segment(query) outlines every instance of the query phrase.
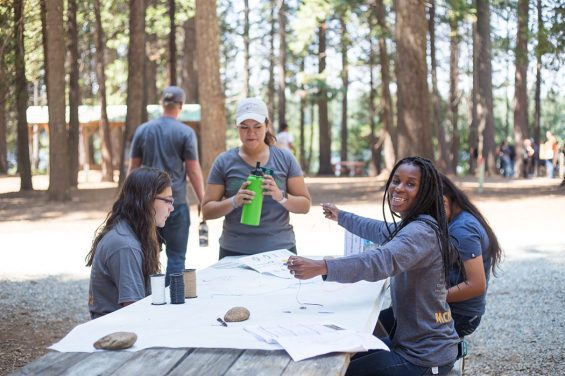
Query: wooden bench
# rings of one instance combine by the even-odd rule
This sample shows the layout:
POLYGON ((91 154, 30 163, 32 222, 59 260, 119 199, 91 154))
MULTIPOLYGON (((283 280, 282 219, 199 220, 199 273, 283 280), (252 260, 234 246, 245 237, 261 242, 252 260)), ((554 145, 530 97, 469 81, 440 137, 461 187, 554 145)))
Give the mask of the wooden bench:
POLYGON ((338 171, 340 176, 364 176, 365 172, 365 162, 357 161, 339 161, 341 162, 336 162, 332 164, 333 171, 336 176, 338 171))

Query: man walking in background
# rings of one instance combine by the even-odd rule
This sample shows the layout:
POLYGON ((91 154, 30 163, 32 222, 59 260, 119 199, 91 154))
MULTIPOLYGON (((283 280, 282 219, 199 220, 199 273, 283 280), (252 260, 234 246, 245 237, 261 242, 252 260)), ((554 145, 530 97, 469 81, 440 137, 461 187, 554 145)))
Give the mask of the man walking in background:
POLYGON ((174 210, 170 215, 160 233, 166 246, 167 262, 166 278, 168 283, 170 274, 184 272, 190 220, 187 198, 187 176, 192 184, 200 205, 204 195, 203 177, 198 158, 197 138, 195 132, 188 126, 176 120, 182 110, 185 99, 185 93, 180 87, 170 86, 164 90, 162 97, 163 115, 157 119, 142 124, 135 132, 132 143, 131 156, 128 174, 135 169, 143 165, 158 168, 165 171, 170 175, 172 182, 173 199, 168 203, 174 206, 174 210))
POLYGON ((276 136, 277 141, 276 144, 279 148, 290 150, 293 154, 297 154, 293 143, 294 139, 291 133, 288 132, 288 127, 287 123, 281 123, 279 130, 279 132, 276 136))

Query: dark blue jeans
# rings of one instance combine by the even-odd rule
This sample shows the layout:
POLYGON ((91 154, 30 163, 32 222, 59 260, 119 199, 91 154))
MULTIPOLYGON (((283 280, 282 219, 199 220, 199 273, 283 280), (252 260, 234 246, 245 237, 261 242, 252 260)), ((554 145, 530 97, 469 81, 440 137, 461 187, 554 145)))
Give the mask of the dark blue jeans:
POLYGON ((185 268, 185 263, 190 222, 190 216, 187 204, 178 204, 170 214, 165 225, 159 232, 166 247, 167 262, 166 275, 166 285, 169 285, 170 280, 169 275, 173 273, 182 273, 185 268))
MULTIPOLYGON (((415 365, 409 362, 400 355, 392 350, 392 344, 390 339, 395 335, 396 323, 392 309, 390 308, 380 311, 379 319, 385 330, 389 333, 390 337, 384 338, 379 338, 391 348, 391 351, 376 350, 356 354, 352 359, 346 373, 346 376, 380 375, 385 376, 409 376, 432 375, 432 369, 428 367, 423 367, 415 365)), ((453 368, 453 363, 444 366, 440 366, 438 370, 438 375, 445 375, 453 368)))
POLYGON ((464 337, 469 335, 473 333, 479 325, 481 320, 481 316, 468 316, 457 314, 452 312, 452 318, 454 322, 456 332, 460 337, 464 337))

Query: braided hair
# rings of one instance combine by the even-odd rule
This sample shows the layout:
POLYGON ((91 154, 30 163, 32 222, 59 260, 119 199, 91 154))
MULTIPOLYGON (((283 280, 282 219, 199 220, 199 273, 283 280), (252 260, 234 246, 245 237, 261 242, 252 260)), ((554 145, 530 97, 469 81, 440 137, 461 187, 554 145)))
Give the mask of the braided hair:
POLYGON ((497 237, 487 221, 477 207, 473 204, 465 193, 460 189, 446 176, 442 174, 443 193, 449 200, 450 206, 456 205, 462 210, 468 212, 477 219, 485 230, 487 234, 489 242, 488 249, 490 264, 491 273, 496 277, 496 272, 502 257, 503 252, 499 244, 497 237))
POLYGON ((444 275, 446 286, 448 286, 449 277, 448 279, 449 268, 451 264, 457 257, 457 253, 450 244, 448 234, 448 223, 443 202, 443 194, 442 183, 440 174, 430 160, 417 156, 404 158, 397 162, 393 168, 385 186, 385 193, 383 197, 383 217, 389 232, 389 240, 391 239, 410 223, 417 220, 425 222, 432 227, 438 239, 442 255, 444 275), (419 187, 415 202, 409 210, 405 213, 399 223, 395 219, 401 217, 390 209, 390 199, 389 188, 398 167, 405 164, 415 166, 419 168, 421 174, 419 187), (388 206, 394 226, 390 226, 386 219, 385 210, 385 206, 388 206), (423 214, 427 214, 435 219, 436 223, 418 217, 423 214))

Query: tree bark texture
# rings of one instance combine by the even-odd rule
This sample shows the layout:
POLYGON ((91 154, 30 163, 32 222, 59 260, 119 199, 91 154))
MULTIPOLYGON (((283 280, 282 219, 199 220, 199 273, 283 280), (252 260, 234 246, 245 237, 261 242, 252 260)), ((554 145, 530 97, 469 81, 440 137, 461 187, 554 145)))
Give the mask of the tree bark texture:
POLYGON ((14 0, 14 34, 16 38, 15 49, 15 74, 17 121, 18 169, 20 176, 20 191, 33 190, 32 180, 28 138, 28 128, 26 112, 29 98, 27 88, 27 82, 25 74, 24 26, 24 19, 23 14, 24 4, 24 0, 14 0))
POLYGON ((285 0, 279 0, 278 10, 279 32, 279 45, 278 68, 279 73, 278 80, 278 123, 279 125, 286 122, 286 17, 285 0))
POLYGON ((477 166, 478 150, 479 139, 478 124, 479 123, 477 110, 479 98, 479 41, 477 20, 475 19, 472 24, 473 52, 473 67, 472 71, 473 77, 473 82, 471 104, 471 120, 468 138, 469 150, 469 175, 475 175, 477 166))
POLYGON ((536 60, 536 75, 535 98, 535 110, 534 139, 539 143, 541 139, 541 74, 543 50, 544 32, 544 28, 542 14, 542 0, 537 0, 536 4, 537 12, 537 37, 536 60))
MULTIPOLYGON (((517 156, 521 156, 523 148, 523 140, 529 137, 528 126, 528 107, 527 84, 528 52, 527 48, 528 38, 528 0, 518 0, 518 17, 516 50, 515 53, 516 58, 514 106, 514 135, 515 151, 517 156)), ((515 170, 516 176, 520 176, 520 174, 523 169, 523 163, 522 158, 516 158, 515 163, 515 170)))
POLYGON ((340 134, 341 144, 340 157, 341 161, 348 161, 348 125, 347 121, 348 111, 348 103, 347 105, 348 97, 349 80, 348 69, 348 57, 347 55, 349 43, 347 32, 347 26, 343 15, 339 20, 341 33, 341 50, 342 70, 341 74, 342 84, 342 101, 341 105, 342 109, 341 114, 341 136, 340 134))
POLYGON ((48 195, 51 200, 64 201, 70 199, 69 184, 69 163, 67 151, 68 140, 66 126, 65 111, 65 37, 63 19, 63 0, 48 0, 46 6, 47 46, 50 52, 46 62, 48 75, 47 84, 47 90, 49 121, 49 182, 48 195))
POLYGON ((184 22, 184 41, 182 73, 182 86, 186 94, 187 103, 199 103, 198 96, 198 84, 196 58, 196 33, 195 18, 193 16, 184 22))
POLYGON ((127 99, 127 107, 125 133, 122 145, 120 167, 120 182, 124 182, 127 171, 126 161, 130 158, 125 154, 129 152, 129 145, 137 128, 143 121, 145 117, 146 107, 144 99, 144 95, 145 85, 144 81, 146 56, 145 51, 145 7, 144 0, 130 0, 129 37, 128 62, 127 99))
POLYGON ((145 66, 144 70, 145 74, 145 80, 144 84, 145 88, 144 95, 144 103, 149 104, 159 104, 159 94, 157 91, 157 62, 161 56, 158 45, 157 36, 156 34, 148 34, 146 37, 146 46, 145 66))
POLYGON ((249 0, 244 0, 244 9, 243 38, 244 49, 243 50, 243 75, 242 79, 243 83, 243 90, 242 95, 246 98, 250 96, 250 89, 249 85, 250 73, 250 67, 249 63, 250 55, 250 37, 249 33, 250 29, 249 16, 250 9, 249 8, 249 0))
POLYGON ((396 2, 396 41, 397 45, 396 56, 396 72, 398 91, 397 111, 398 115, 398 143, 397 158, 402 158, 413 155, 417 155, 433 160, 432 132, 429 119, 429 95, 427 82, 426 39, 427 25, 424 4, 425 0, 402 0, 396 2))
POLYGON ((94 11, 95 15, 95 34, 96 56, 96 73, 98 84, 98 93, 101 109, 101 113, 99 125, 99 134, 101 141, 102 165, 102 181, 113 181, 113 173, 112 152, 110 132, 107 111, 106 81, 105 72, 105 60, 104 62, 105 49, 104 32, 102 27, 100 1, 98 0, 93 0, 94 11))
MULTIPOLYGON (((7 127, 6 108, 8 88, 8 80, 6 74, 7 71, 6 66, 6 60, 5 56, 6 52, 6 48, 0 48, 0 175, 7 174, 8 170, 7 155, 7 127)), ((8 20, 2 19, 0 20, 5 22, 8 20)), ((3 31, 0 35, 4 36, 3 31)))
POLYGON ((77 4, 76 0, 68 0, 67 16, 68 15, 67 27, 69 62, 69 113, 68 140, 67 144, 68 148, 69 172, 69 186, 76 188, 78 184, 79 156, 79 113, 78 108, 80 104, 79 71, 78 31, 77 24, 77 4))
POLYGON ((495 151, 496 147, 494 139, 494 124, 492 86, 491 40, 490 33, 490 9, 488 0, 477 0, 477 22, 478 54, 478 93, 477 108, 478 130, 479 141, 478 146, 478 154, 482 159, 485 164, 485 171, 492 175, 496 174, 496 158, 495 151))
MULTIPOLYGON (((306 100, 306 93, 304 83, 300 81, 300 91, 299 89, 300 97, 299 109, 300 115, 299 119, 300 143, 299 147, 300 159, 300 164, 303 171, 306 171, 305 145, 305 122, 306 100)), ((305 67, 305 59, 303 56, 300 61, 300 71, 304 73, 305 67)))
POLYGON ((197 47, 199 95, 201 106, 201 130, 200 136, 202 155, 201 160, 205 181, 216 156, 225 150, 225 125, 226 121, 224 99, 220 77, 219 42, 219 30, 216 12, 216 0, 196 0, 196 25, 197 47))
POLYGON ((458 87, 458 81, 459 71, 458 67, 459 61, 459 36, 458 21, 455 17, 451 17, 449 21, 450 25, 450 76, 449 99, 451 130, 451 160, 449 166, 451 173, 455 174, 457 171, 457 166, 459 162, 458 153, 459 155, 460 141, 460 137, 458 125, 458 108, 460 99, 460 95, 458 87))
POLYGON ((393 108, 392 97, 390 91, 390 66, 386 42, 386 38, 389 34, 389 30, 385 16, 385 8, 383 0, 377 0, 375 3, 375 13, 378 25, 381 32, 378 38, 379 54, 379 58, 381 74, 381 87, 380 110, 380 115, 383 125, 382 139, 384 163, 384 168, 388 171, 392 171, 395 163, 395 156, 396 140, 393 117, 393 108))
MULTIPOLYGON (((319 89, 318 98, 319 136, 319 166, 318 175, 333 175, 333 170, 331 164, 331 130, 328 118, 328 108, 327 89, 324 82, 319 89)), ((318 72, 323 76, 326 66, 326 31, 327 25, 325 21, 323 21, 319 28, 319 53, 318 57, 319 61, 318 72)))
POLYGON ((429 13, 428 27, 429 31, 430 43, 431 75, 432 81, 432 93, 431 97, 432 101, 432 115, 431 120, 432 120, 438 147, 437 148, 436 166, 442 171, 446 172, 448 167, 448 148, 446 140, 445 131, 442 119, 440 96, 438 87, 437 74, 436 45, 435 47, 435 0, 428 0, 430 1, 428 9, 429 13))
POLYGON ((274 121, 275 97, 275 80, 274 76, 275 60, 274 52, 275 52, 274 44, 276 31, 275 15, 276 1, 278 0, 270 0, 270 16, 269 47, 269 65, 268 72, 267 95, 267 104, 268 112, 271 117, 271 120, 274 121))
POLYGON ((170 78, 169 84, 174 86, 177 85, 176 58, 177 60, 176 43, 176 36, 175 15, 176 11, 175 0, 168 0, 169 8, 169 23, 170 27, 169 40, 168 38, 169 44, 169 80, 170 78))

